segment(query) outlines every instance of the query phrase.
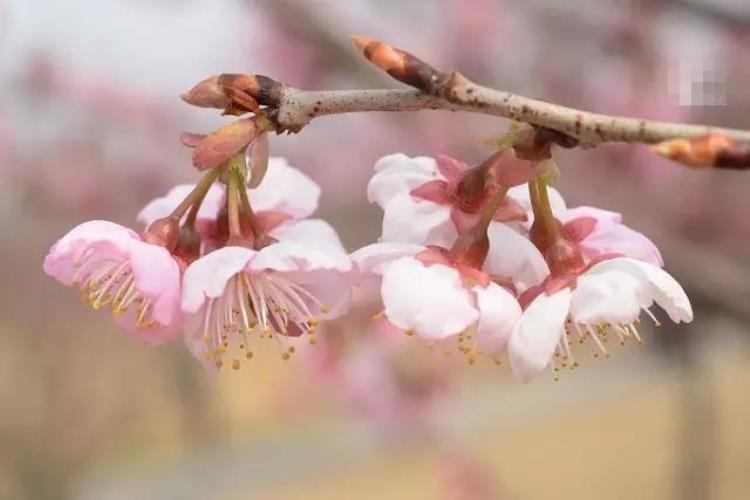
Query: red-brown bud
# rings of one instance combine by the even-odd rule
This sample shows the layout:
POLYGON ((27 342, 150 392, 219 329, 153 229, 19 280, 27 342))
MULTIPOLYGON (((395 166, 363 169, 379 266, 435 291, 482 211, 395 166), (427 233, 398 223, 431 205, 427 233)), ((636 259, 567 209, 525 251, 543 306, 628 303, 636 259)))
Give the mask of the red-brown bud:
POLYGON ((193 153, 193 164, 201 171, 218 165, 228 160, 250 144, 262 132, 253 118, 244 118, 220 127, 197 144, 193 153))
POLYGON ((652 150, 657 154, 692 167, 710 167, 740 169, 750 168, 750 144, 742 144, 723 134, 715 133, 692 139, 681 138, 664 141, 653 146, 652 150))
POLYGON ((187 103, 198 107, 223 109, 230 105, 231 101, 223 91, 219 83, 219 74, 208 78, 200 82, 188 91, 182 94, 181 97, 187 103))
POLYGON ((180 226, 179 221, 171 217, 165 217, 152 222, 144 232, 142 236, 143 240, 149 243, 162 246, 171 252, 174 250, 180 235, 180 226))

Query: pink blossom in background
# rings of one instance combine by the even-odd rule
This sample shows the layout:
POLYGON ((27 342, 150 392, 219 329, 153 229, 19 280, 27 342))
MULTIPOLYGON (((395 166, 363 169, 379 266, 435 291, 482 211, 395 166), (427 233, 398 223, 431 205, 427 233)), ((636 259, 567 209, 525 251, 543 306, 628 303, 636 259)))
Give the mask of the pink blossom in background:
POLYGON ((144 241, 131 230, 110 221, 87 221, 73 229, 54 244, 43 262, 45 272, 67 286, 74 286, 80 289, 84 298, 95 310, 108 304, 118 319, 118 324, 131 331, 144 340, 154 343, 160 343, 171 339, 180 333, 181 315, 179 310, 180 290, 180 274, 178 264, 165 248, 144 241))

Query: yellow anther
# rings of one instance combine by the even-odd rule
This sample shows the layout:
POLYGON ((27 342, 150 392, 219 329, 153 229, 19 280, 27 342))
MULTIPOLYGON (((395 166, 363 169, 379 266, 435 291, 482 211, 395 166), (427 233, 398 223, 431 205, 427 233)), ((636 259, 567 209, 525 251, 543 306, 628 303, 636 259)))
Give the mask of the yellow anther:
POLYGON ((232 367, 234 370, 238 370, 240 367, 240 360, 235 358, 232 362, 232 367))
POLYGON ((246 352, 246 356, 245 354, 246 359, 251 359, 253 356, 253 352, 251 351, 246 352))

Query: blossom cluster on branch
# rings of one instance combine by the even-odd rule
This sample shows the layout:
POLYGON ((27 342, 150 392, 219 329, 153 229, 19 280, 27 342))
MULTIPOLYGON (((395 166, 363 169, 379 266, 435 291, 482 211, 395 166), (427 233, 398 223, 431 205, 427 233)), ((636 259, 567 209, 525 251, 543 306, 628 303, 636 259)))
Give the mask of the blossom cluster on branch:
MULTIPOLYGON (((683 288, 665 271, 659 250, 647 237, 625 225, 620 214, 589 206, 569 207, 552 185, 561 173, 552 158, 553 147, 576 147, 581 137, 529 122, 516 126, 496 143, 496 151, 476 167, 451 157, 388 155, 378 161, 366 195, 384 211, 380 240, 348 254, 331 224, 313 217, 321 191, 311 179, 282 159, 269 156, 267 133, 290 129, 283 126, 285 88, 270 78, 247 75, 222 75, 203 80, 182 97, 192 105, 221 109, 225 115, 243 116, 207 135, 184 133, 181 141, 193 150, 193 164, 204 176, 196 185, 180 185, 147 205, 137 217, 146 227, 141 233, 108 221, 89 221, 77 226, 53 245, 43 264, 46 272, 65 285, 76 287, 92 308, 110 307, 120 325, 148 342, 161 343, 183 336, 191 352, 211 370, 227 366, 237 369, 254 355, 253 344, 264 340, 278 343, 286 360, 295 352, 295 339, 305 337, 312 345, 322 324, 347 314, 354 290, 372 290, 382 307, 372 313, 375 319, 429 344, 459 351, 472 363, 482 355, 499 361, 506 353, 517 379, 527 382, 545 370, 577 366, 572 342, 589 343, 599 355, 608 356, 607 339, 641 341, 640 318, 645 315, 658 325, 654 304, 676 323, 692 321, 692 309, 683 288)), ((419 59, 379 43, 358 39, 368 58, 397 78, 438 97, 456 101, 446 83, 459 77, 429 71, 419 59)), ((741 156, 736 142, 724 135, 724 140, 684 137, 659 145, 663 153, 694 165, 715 164, 728 150, 741 156)))

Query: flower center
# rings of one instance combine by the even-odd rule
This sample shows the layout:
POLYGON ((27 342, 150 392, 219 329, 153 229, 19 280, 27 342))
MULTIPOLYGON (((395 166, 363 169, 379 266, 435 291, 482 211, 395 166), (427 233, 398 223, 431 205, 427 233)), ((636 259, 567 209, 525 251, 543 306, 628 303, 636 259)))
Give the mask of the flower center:
MULTIPOLYGON (((554 377, 554 381, 558 380, 560 368, 576 369, 579 365, 574 357, 572 346, 576 341, 582 345, 588 340, 594 347, 593 357, 597 358, 601 355, 605 357, 610 357, 605 345, 611 337, 616 336, 621 346, 629 339, 634 339, 639 343, 644 342, 635 325, 640 321, 619 324, 609 323, 590 324, 575 322, 572 318, 568 318, 565 325, 565 330, 559 342, 554 355, 550 364, 554 377)), ((643 309, 658 327, 660 323, 649 309, 644 307, 643 309)))
POLYGON ((87 253, 75 266, 77 269, 72 280, 77 285, 81 292, 82 299, 95 310, 107 305, 111 307, 112 313, 116 315, 127 313, 132 313, 134 324, 139 328, 149 328, 163 326, 152 318, 153 301, 143 296, 137 286, 130 263, 127 259, 117 259, 109 257, 103 257, 92 251, 87 253))
MULTIPOLYGON (((298 337, 308 332, 311 345, 316 342, 314 335, 320 320, 319 315, 328 312, 328 307, 319 300, 306 288, 273 273, 248 274, 243 272, 235 275, 228 281, 222 296, 209 300, 204 311, 202 339, 206 358, 213 360, 217 368, 222 368, 225 358, 232 357, 232 369, 240 369, 242 357, 249 360, 254 356, 248 345, 255 336, 260 340, 272 339, 281 344, 283 337, 298 337)), ((283 351, 282 358, 288 360, 295 350, 294 346, 290 346, 283 351)))

